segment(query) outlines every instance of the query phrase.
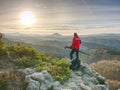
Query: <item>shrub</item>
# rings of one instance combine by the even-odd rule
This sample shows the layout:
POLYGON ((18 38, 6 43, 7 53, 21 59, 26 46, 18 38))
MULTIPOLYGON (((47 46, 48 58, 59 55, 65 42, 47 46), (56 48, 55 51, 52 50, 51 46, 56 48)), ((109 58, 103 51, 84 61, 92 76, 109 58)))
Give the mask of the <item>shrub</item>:
POLYGON ((38 56, 39 52, 38 52, 34 49, 31 47, 29 47, 21 45, 16 45, 12 46, 6 46, 7 53, 10 60, 16 64, 16 65, 24 67, 30 67, 35 65, 35 63, 38 58, 38 56))
POLYGON ((93 69, 100 73, 102 76, 106 77, 106 78, 108 81, 110 88, 110 90, 118 90, 116 89, 120 88, 120 61, 115 61, 117 60, 109 61, 106 60, 102 61, 97 62, 99 63, 94 63, 90 65, 93 69))
POLYGON ((3 71, 0 75, 0 90, 26 90, 26 88, 28 84, 25 80, 25 74, 21 72, 14 70, 10 71, 12 70, 6 70, 8 71, 3 71))
MULTIPOLYGON (((4 42, 1 41, 1 38, 0 41, 0 58, 2 58, 2 56, 6 57, 7 55, 6 46, 5 48, 4 42)), ((1 34, 1 33, 0 32, 0 34, 1 34)))
POLYGON ((94 63, 90 65, 92 68, 101 74, 108 79, 120 80, 120 76, 119 78, 120 74, 120 61, 112 60, 114 61, 110 61, 104 60, 106 61, 99 61, 98 63, 94 63))
POLYGON ((107 80, 109 84, 110 88, 110 90, 116 90, 120 89, 120 81, 116 80, 107 80))
POLYGON ((34 58, 38 52, 34 49, 31 47, 29 47, 21 45, 15 45, 13 46, 7 46, 6 48, 9 55, 12 59, 15 59, 23 57, 23 56, 28 57, 34 58))
POLYGON ((1 39, 0 37, 0 47, 3 47, 4 45, 4 43, 1 39))
POLYGON ((7 77, 6 79, 5 75, 1 75, 0 78, 0 90, 7 90, 6 84, 7 82, 7 77))
POLYGON ((8 57, 7 51, 5 46, 1 47, 0 48, 0 58, 8 57))
POLYGON ((47 63, 49 62, 42 62, 40 61, 37 65, 37 69, 38 71, 47 70, 52 76, 53 74, 53 76, 57 81, 58 79, 61 83, 65 83, 63 82, 66 81, 70 76, 71 70, 69 69, 70 63, 68 60, 64 59, 58 60, 60 59, 55 58, 50 61, 52 62, 47 63))
MULTIPOLYGON (((14 66, 25 67, 35 67, 37 70, 38 71, 46 70, 53 76, 55 80, 59 80, 62 83, 70 77, 71 70, 69 69, 70 63, 68 60, 64 59, 52 58, 51 56, 47 56, 44 54, 37 51, 31 47, 29 47, 21 45, 15 45, 11 46, 6 46, 3 48, 1 49, 3 50, 2 53, 3 54, 5 53, 10 61, 16 65, 14 66)), ((6 55, 2 55, 2 57, 4 56, 6 55)))
POLYGON ((35 65, 35 60, 32 60, 31 58, 23 56, 22 58, 19 58, 14 61, 15 64, 19 66, 28 67, 30 67, 35 65))

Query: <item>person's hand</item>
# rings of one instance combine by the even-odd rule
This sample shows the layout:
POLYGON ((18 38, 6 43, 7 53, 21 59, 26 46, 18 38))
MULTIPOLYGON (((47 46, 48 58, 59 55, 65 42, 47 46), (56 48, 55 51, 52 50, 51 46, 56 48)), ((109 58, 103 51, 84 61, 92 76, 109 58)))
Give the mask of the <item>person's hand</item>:
POLYGON ((67 47, 68 46, 63 47, 66 49, 67 47))
POLYGON ((66 48, 72 49, 72 47, 70 46, 66 46, 63 48, 67 49, 66 48))

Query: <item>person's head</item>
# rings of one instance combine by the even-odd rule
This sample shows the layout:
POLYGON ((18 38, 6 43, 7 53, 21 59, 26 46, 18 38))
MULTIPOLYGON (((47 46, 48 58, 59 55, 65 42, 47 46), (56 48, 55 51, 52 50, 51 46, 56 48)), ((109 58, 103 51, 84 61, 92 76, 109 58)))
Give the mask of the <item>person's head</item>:
POLYGON ((78 36, 77 33, 74 33, 74 36, 78 36))

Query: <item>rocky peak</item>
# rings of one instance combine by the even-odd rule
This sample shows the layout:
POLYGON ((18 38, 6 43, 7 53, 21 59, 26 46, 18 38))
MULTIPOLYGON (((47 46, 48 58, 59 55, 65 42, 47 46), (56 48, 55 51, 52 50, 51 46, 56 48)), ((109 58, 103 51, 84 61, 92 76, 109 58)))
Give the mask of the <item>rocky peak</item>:
POLYGON ((105 78, 103 77, 98 73, 94 71, 86 64, 84 64, 82 63, 79 69, 80 70, 74 71, 71 73, 71 78, 68 79, 70 80, 68 80, 63 84, 62 85, 59 81, 55 81, 51 75, 45 70, 41 72, 36 72, 35 69, 26 68, 26 69, 21 71, 26 74, 26 80, 28 83, 27 90, 109 90, 109 88, 108 83, 107 83, 105 78))
POLYGON ((63 36, 62 35, 58 33, 54 33, 53 35, 59 36, 63 36))

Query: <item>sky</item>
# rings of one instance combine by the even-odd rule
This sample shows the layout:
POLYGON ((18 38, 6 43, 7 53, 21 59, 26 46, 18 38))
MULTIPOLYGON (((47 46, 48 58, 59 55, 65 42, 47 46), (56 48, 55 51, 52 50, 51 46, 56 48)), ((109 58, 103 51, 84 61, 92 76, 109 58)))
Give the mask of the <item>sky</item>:
POLYGON ((53 33, 70 34, 76 32, 80 34, 91 34, 110 33, 120 33, 120 0, 0 0, 0 32, 5 33, 26 33, 31 34, 35 33, 40 34, 49 34, 53 33), (33 12, 34 16, 35 16, 36 22, 31 25, 23 25, 20 21, 20 17, 23 12, 26 12, 24 11, 29 11, 33 12))

